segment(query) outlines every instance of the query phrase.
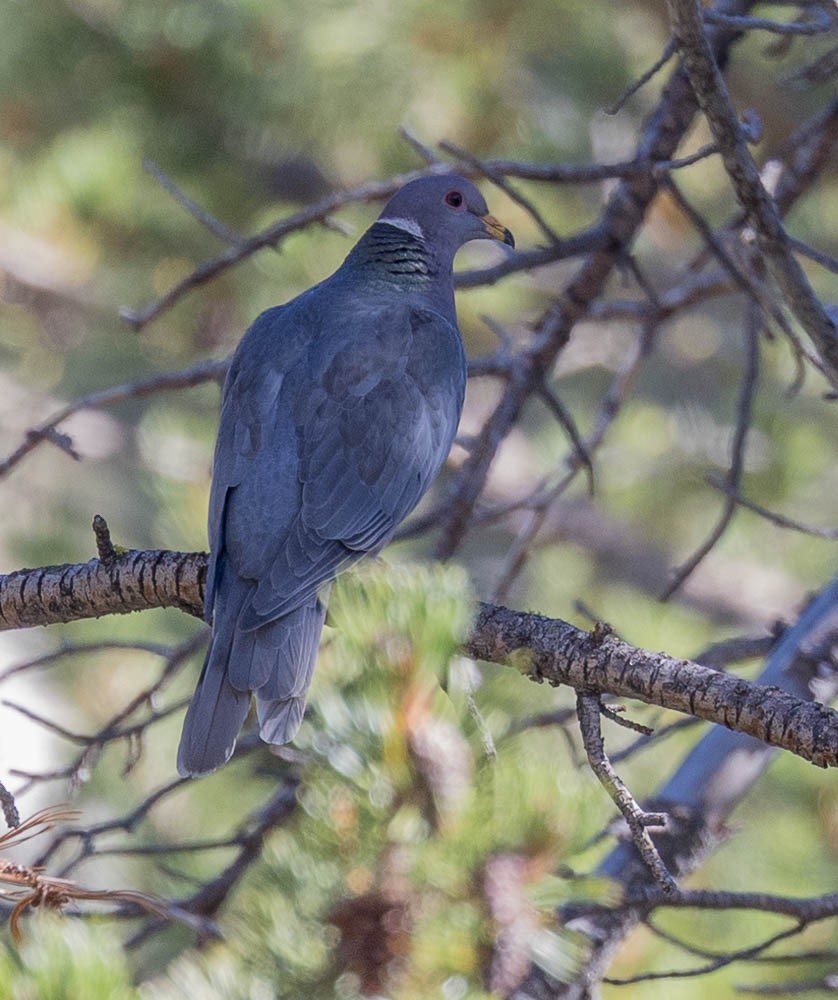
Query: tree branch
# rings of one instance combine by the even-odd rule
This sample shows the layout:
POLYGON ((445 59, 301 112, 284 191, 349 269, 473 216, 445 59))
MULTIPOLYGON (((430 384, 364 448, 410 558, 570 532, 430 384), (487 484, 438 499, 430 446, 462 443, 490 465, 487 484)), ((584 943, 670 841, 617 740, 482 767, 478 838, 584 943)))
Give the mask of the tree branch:
POLYGON ((151 377, 96 391, 64 406, 40 424, 29 429, 22 443, 7 457, 0 461, 0 477, 4 476, 27 455, 46 439, 58 445, 75 457, 80 457, 73 452, 71 438, 56 431, 59 425, 72 415, 83 410, 101 409, 129 399, 144 398, 158 392, 177 390, 212 381, 222 382, 227 371, 228 359, 203 361, 178 371, 155 374, 151 377))
POLYGON ((811 287, 788 242, 777 205, 765 189, 734 111, 725 80, 718 66, 705 31, 701 5, 695 0, 668 0, 671 22, 681 50, 683 63, 697 100, 705 114, 737 198, 756 236, 757 244, 788 306, 819 351, 833 384, 838 385, 838 332, 811 287))
POLYGON ((83 564, 69 564, 21 570, 0 578, 0 630, 47 625, 163 607, 175 607, 201 618, 207 554, 164 551, 141 551, 131 550, 105 564, 97 558, 83 564))
MULTIPOLYGON (((635 699, 703 719, 755 737, 770 746, 785 749, 821 767, 838 767, 838 713, 818 702, 808 702, 776 688, 763 686, 684 660, 639 649, 600 629, 587 633, 564 621, 481 603, 464 651, 474 658, 511 665, 532 680, 635 699)), ((81 564, 22 570, 0 578, 0 630, 52 624, 158 607, 174 607, 201 618, 207 559, 204 553, 131 550, 105 565, 97 559, 81 564)))
POLYGON ((596 632, 588 633, 558 619, 481 604, 465 651, 474 658, 513 665, 532 680, 631 698, 704 719, 753 736, 770 745, 786 749, 820 766, 838 766, 838 713, 819 703, 804 701, 773 686, 758 685, 696 663, 638 649, 612 635, 603 638, 596 632))
POLYGON ((644 811, 635 800, 614 769, 605 752, 600 725, 600 714, 603 708, 598 696, 580 690, 577 694, 577 715, 589 765, 624 817, 634 845, 641 856, 658 888, 666 895, 677 895, 677 885, 660 856, 648 832, 648 826, 665 826, 666 819, 664 814, 651 814, 644 811))

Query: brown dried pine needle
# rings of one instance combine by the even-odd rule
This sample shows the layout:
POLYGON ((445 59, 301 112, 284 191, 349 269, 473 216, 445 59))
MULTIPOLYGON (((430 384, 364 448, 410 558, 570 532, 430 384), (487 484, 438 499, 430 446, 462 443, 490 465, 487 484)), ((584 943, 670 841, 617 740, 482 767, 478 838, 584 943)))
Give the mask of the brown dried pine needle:
MULTIPOLYGON (((87 900, 132 903, 160 917, 168 916, 165 902, 153 896, 132 890, 89 890, 71 880, 45 875, 41 869, 12 862, 0 857, 0 899, 14 904, 9 923, 13 940, 19 944, 22 938, 20 919, 27 908, 41 906, 58 911, 71 901, 87 900)), ((34 814, 15 828, 0 837, 0 849, 17 846, 53 828, 56 824, 77 819, 81 813, 62 804, 45 808, 34 814)))

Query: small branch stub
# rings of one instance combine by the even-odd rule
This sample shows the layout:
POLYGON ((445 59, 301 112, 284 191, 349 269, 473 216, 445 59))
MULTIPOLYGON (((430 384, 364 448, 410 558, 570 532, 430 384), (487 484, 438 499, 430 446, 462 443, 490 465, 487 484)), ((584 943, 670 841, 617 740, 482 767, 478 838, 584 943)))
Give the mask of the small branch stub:
POLYGON ((14 797, 10 791, 0 781, 0 804, 6 824, 11 831, 21 825, 20 817, 14 797))
POLYGON ((108 525, 104 518, 100 515, 96 514, 93 519, 92 526, 97 545, 97 549, 100 561, 106 568, 110 568, 115 562, 117 558, 117 553, 113 545, 108 525))

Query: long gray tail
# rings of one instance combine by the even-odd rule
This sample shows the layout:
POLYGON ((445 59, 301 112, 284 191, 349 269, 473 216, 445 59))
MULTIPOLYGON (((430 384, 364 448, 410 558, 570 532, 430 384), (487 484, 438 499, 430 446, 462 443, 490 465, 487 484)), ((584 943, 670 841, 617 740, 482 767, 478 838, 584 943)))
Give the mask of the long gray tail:
POLYGON ((211 773, 227 761, 233 753, 237 737, 249 710, 251 690, 256 694, 261 739, 273 744, 286 743, 294 737, 301 723, 326 613, 325 603, 315 597, 307 604, 255 630, 244 632, 236 626, 241 603, 228 594, 225 600, 216 602, 216 616, 211 643, 195 693, 186 715, 178 753, 177 765, 180 775, 196 777, 211 773))

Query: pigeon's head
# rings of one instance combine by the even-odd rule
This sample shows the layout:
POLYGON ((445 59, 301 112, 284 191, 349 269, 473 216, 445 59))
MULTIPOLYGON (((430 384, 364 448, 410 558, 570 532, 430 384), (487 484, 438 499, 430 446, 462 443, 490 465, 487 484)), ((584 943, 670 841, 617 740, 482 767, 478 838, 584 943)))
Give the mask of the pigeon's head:
POLYGON ((477 239, 494 239, 514 248, 514 239, 510 231, 489 213, 485 200, 479 190, 468 180, 455 174, 420 178, 407 184, 392 197, 377 220, 407 231, 434 249, 438 257, 452 259, 457 250, 465 243, 477 239))

